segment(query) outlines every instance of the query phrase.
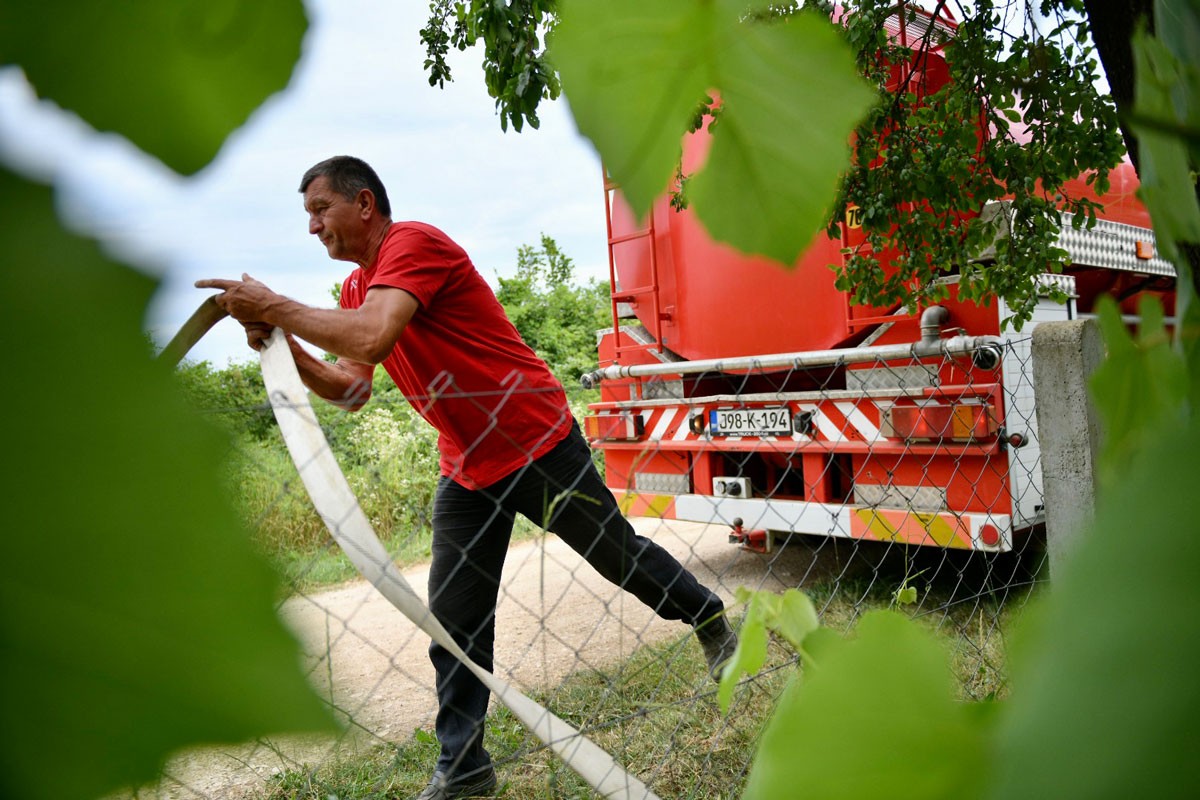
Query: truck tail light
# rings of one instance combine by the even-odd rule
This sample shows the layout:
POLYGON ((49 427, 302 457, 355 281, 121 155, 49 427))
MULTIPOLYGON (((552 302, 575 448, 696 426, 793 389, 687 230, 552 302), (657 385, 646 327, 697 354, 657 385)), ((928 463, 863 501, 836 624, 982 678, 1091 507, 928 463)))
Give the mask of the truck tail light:
POLYGON ((966 404, 932 404, 912 406, 893 406, 884 413, 883 430, 885 435, 912 440, 938 442, 963 442, 987 440, 996 437, 998 426, 991 404, 970 403, 966 404))
POLYGON ((628 412, 618 413, 602 413, 588 416, 584 418, 584 430, 588 438, 592 441, 637 441, 644 435, 644 421, 641 415, 628 412))

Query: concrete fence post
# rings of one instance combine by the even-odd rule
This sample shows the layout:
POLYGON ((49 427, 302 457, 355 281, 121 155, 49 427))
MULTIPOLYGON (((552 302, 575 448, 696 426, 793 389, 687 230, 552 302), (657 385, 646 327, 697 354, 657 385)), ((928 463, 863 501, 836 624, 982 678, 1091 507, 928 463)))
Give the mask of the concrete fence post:
POLYGON ((1041 451, 1048 556, 1051 578, 1060 570, 1093 519, 1096 497, 1096 463, 1101 435, 1099 420, 1088 391, 1089 378, 1105 356, 1098 325, 1091 319, 1041 323, 1032 333, 1033 372, 1037 418, 1041 451))

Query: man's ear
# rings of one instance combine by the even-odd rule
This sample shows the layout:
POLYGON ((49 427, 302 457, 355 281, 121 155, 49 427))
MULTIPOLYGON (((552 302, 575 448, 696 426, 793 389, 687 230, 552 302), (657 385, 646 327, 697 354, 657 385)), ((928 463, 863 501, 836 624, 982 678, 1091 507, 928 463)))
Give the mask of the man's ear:
POLYGON ((358 209, 363 220, 370 219, 376 208, 376 200, 372 192, 368 189, 363 188, 359 191, 355 198, 355 204, 358 209))

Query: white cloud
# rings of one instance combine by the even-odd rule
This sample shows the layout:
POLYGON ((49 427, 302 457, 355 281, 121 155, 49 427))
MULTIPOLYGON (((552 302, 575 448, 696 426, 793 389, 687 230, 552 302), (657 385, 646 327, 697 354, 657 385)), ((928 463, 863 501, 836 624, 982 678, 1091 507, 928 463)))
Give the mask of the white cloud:
MULTIPOLYGON (((308 233, 297 185, 302 172, 317 161, 340 152, 357 155, 372 163, 388 187, 396 219, 421 219, 443 228, 466 248, 489 282, 513 267, 518 246, 537 243, 543 232, 554 237, 586 277, 608 275, 600 168, 589 144, 577 135, 563 102, 543 105, 541 130, 503 134, 479 69, 477 49, 453 56, 455 82, 440 90, 429 87, 422 65, 425 55, 418 39, 428 5, 394 0, 310 0, 310 26, 300 63, 287 90, 266 102, 243 128, 231 135, 212 164, 185 181, 117 136, 95 134, 74 116, 35 101, 19 74, 0 75, 0 159, 39 179, 54 181, 69 224, 100 239, 110 251, 164 278, 164 288, 150 310, 148 328, 163 342, 178 328, 204 295, 190 286, 197 278, 250 273, 287 295, 311 304, 329 304, 329 287, 346 273, 348 265, 330 260, 308 233)), ((200 344, 194 355, 220 364, 249 356, 236 325, 224 323, 200 344)))

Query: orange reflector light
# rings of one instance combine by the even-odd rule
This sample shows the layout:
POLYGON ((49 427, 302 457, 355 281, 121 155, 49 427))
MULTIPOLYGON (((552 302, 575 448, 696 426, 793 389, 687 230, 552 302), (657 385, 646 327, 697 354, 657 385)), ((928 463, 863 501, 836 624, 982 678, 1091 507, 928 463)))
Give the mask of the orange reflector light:
POLYGON ((584 418, 584 430, 587 437, 593 441, 630 441, 637 440, 644 434, 644 423, 641 415, 636 415, 629 412, 591 415, 584 418))
POLYGON ((938 442, 946 441, 961 442, 991 439, 997 434, 998 426, 990 404, 950 404, 946 405, 894 406, 884 413, 884 434, 907 439, 938 442))

